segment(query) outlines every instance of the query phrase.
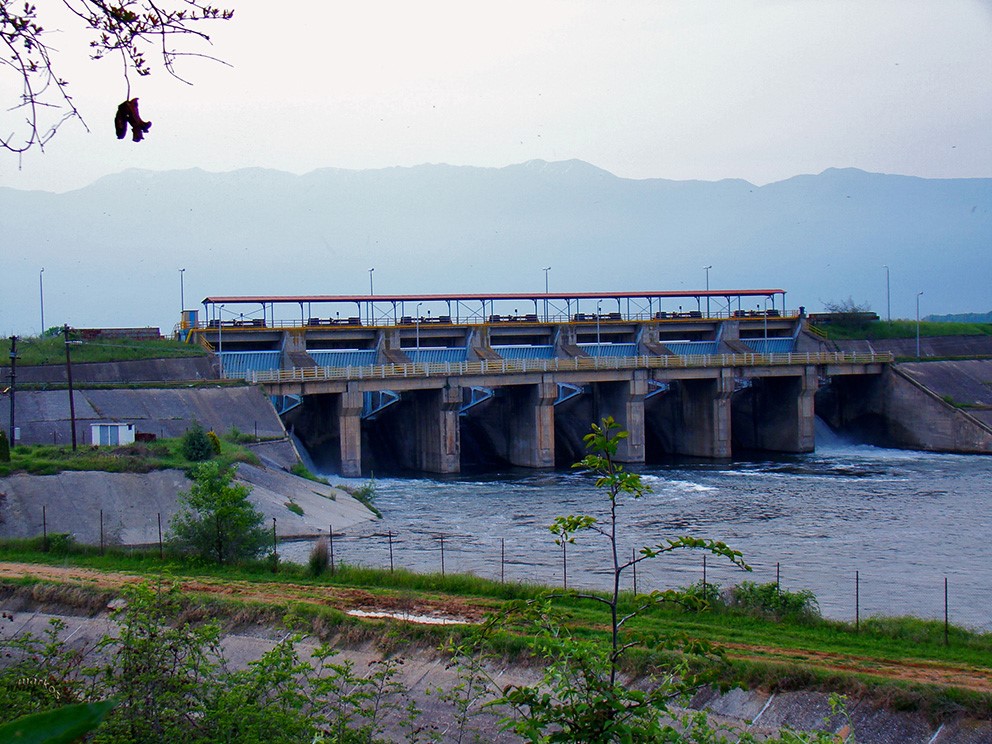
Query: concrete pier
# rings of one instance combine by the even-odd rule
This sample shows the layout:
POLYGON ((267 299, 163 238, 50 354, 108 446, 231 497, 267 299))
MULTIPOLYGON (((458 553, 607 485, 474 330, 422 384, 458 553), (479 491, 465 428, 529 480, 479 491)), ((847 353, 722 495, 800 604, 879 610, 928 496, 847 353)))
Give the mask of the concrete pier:
POLYGON ((596 422, 610 416, 628 433, 628 437, 619 443, 616 459, 620 462, 633 463, 643 463, 645 459, 645 418, 644 401, 648 388, 646 370, 636 370, 631 380, 618 382, 598 383, 593 386, 595 398, 596 422))
POLYGON ((818 385, 816 367, 804 367, 799 373, 780 376, 767 376, 754 379, 750 388, 742 391, 735 397, 733 407, 733 439, 741 446, 747 449, 794 453, 812 452, 815 446, 814 435, 814 400, 818 385))

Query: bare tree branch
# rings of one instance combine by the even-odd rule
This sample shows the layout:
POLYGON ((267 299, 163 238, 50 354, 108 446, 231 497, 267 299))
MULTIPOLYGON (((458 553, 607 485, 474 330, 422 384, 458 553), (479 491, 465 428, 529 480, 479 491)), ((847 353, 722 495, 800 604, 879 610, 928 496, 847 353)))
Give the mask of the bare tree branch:
MULTIPOLYGON (((145 77, 153 72, 146 53, 150 48, 170 75, 188 84, 177 72, 176 63, 180 58, 197 57, 220 61, 208 54, 183 48, 188 43, 210 43, 210 37, 203 29, 208 22, 231 20, 234 12, 199 0, 123 0, 116 2, 101 0, 63 0, 63 5, 92 33, 88 46, 91 59, 99 60, 111 55, 120 55, 122 76, 125 84, 124 100, 131 99, 130 72, 145 77)), ((18 0, 0 0, 0 84, 12 78, 14 86, 0 85, 3 89, 20 90, 4 107, 8 111, 24 112, 24 119, 10 132, 0 132, 0 148, 16 153, 23 153, 33 148, 42 149, 66 121, 76 118, 89 131, 68 90, 69 82, 57 73, 52 47, 45 42, 49 32, 38 15, 36 6, 27 1, 21 6, 18 0)), ((113 108, 120 102, 119 96, 112 96, 113 108)))

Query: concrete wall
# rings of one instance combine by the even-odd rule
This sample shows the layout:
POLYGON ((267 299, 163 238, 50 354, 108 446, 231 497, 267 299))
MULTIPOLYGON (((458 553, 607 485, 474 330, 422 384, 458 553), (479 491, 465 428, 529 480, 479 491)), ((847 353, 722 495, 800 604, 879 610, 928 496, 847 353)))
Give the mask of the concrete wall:
POLYGON ((835 428, 850 432, 869 442, 883 446, 945 452, 992 454, 992 429, 967 411, 956 407, 914 379, 898 366, 894 366, 879 377, 836 377, 825 391, 817 396, 817 412, 835 428))
MULTIPOLYGON (((245 433, 265 438, 287 436, 282 423, 266 396, 258 388, 221 386, 215 388, 125 389, 94 389, 74 390, 73 397, 75 409, 77 443, 89 444, 90 424, 104 422, 134 423, 138 433, 153 434, 158 437, 179 437, 194 422, 223 434, 234 427, 245 433)), ((39 391, 18 391, 16 398, 16 425, 21 431, 21 442, 29 444, 70 444, 71 438, 69 397, 67 389, 39 391)), ((0 407, 4 417, 0 424, 5 430, 9 425, 9 397, 0 407)))
MULTIPOLYGON (((149 382, 187 381, 214 379, 218 377, 215 357, 211 355, 185 358, 157 359, 99 363, 72 363, 73 384, 97 383, 118 384, 149 382)), ((18 365, 16 371, 18 384, 66 384, 66 365, 57 363, 37 366, 18 365)), ((1 378, 6 381, 10 370, 5 368, 1 378)))

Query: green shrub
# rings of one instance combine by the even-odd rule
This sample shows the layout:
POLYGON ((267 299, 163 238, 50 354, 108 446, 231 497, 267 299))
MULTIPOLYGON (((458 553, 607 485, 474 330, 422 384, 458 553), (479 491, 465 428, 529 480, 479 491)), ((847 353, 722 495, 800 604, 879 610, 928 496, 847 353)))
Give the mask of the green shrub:
POLYGON ((329 543, 327 537, 320 537, 315 543, 310 553, 308 563, 310 573, 314 576, 320 576, 328 569, 329 563, 329 543))
POLYGON ((58 556, 65 556, 70 554, 75 542, 72 533, 52 533, 48 535, 48 551, 52 554, 58 556))
POLYGON ((705 602, 705 608, 709 608, 721 603, 721 585, 710 582, 705 583, 698 581, 683 588, 681 591, 684 596, 689 599, 697 602, 701 605, 705 602))
POLYGON ((299 516, 304 516, 304 509, 299 505, 294 502, 290 501, 285 503, 288 510, 299 516))
POLYGON ((205 433, 211 445, 214 455, 221 455, 221 443, 220 439, 216 433, 212 430, 205 433))
POLYGON ((766 617, 798 619, 820 617, 818 602, 812 591, 808 590, 791 591, 782 589, 774 582, 760 584, 750 581, 744 581, 730 590, 728 605, 766 617))
POLYGON ((185 433, 182 439, 181 446, 181 453, 188 460, 194 462, 199 462, 211 459, 215 453, 214 448, 207 434, 199 423, 194 423, 185 433))

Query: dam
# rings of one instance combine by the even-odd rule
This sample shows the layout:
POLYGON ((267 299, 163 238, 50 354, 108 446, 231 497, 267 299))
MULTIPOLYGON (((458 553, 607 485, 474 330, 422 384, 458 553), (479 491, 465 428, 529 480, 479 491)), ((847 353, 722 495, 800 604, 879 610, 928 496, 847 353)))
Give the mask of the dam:
POLYGON ((219 376, 244 379, 262 388, 274 400, 284 420, 313 452, 319 453, 342 475, 354 477, 370 470, 370 449, 384 450, 403 468, 435 473, 458 473, 463 461, 463 434, 497 460, 520 467, 549 468, 581 458, 588 423, 610 416, 629 432, 617 459, 637 464, 665 454, 725 460, 737 449, 800 453, 814 450, 814 396, 835 377, 880 376, 893 359, 889 353, 828 351, 808 330, 805 310, 787 311, 783 289, 750 289, 549 294, 298 296, 242 296, 206 297, 202 318, 188 310, 177 332, 189 342, 203 344, 217 354, 219 376))

